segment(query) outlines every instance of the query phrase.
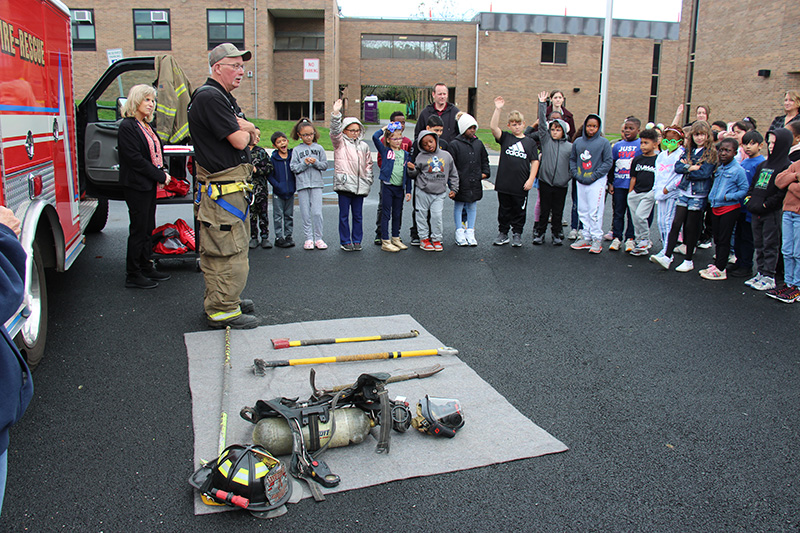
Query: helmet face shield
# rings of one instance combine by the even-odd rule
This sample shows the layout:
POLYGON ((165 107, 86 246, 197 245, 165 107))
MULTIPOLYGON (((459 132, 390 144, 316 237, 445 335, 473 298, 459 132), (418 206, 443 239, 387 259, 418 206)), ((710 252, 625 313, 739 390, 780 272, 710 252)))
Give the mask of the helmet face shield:
POLYGON ((463 411, 459 401, 455 399, 431 397, 426 395, 419 403, 417 407, 417 412, 418 416, 412 420, 412 425, 420 431, 437 436, 444 436, 450 438, 454 437, 457 430, 464 426, 464 422, 463 411))

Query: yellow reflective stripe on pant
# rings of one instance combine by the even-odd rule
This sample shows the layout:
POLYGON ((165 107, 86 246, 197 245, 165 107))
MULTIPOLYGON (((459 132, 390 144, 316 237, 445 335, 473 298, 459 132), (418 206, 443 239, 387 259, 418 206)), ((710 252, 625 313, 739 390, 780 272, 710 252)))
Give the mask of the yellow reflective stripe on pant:
MULTIPOLYGON (((248 253, 249 249, 250 229, 249 221, 245 221, 223 208, 206 194, 200 194, 197 216, 199 233, 198 246, 200 257, 200 265, 205 281, 204 306, 207 316, 214 320, 225 320, 240 315, 240 295, 247 281, 249 270, 248 253)), ((225 200, 239 211, 246 212, 249 202, 245 193, 240 191, 225 195, 225 200)))

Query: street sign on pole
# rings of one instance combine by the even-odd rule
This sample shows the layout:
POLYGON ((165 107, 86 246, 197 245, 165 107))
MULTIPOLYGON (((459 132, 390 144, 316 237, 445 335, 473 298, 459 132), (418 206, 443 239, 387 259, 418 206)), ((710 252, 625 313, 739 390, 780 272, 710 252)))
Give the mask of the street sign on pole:
POLYGON ((313 120, 313 82, 320 79, 320 60, 317 58, 304 58, 303 63, 303 70, 304 80, 309 80, 309 118, 313 120))

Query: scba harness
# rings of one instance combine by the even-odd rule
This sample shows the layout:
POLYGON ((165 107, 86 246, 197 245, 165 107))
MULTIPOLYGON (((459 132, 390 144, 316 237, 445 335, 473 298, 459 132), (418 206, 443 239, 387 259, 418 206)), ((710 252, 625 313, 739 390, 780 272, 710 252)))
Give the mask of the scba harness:
POLYGON ((411 422, 411 414, 404 400, 390 400, 384 383, 391 377, 386 373, 362 374, 354 384, 333 394, 317 390, 313 384, 314 377, 312 372, 312 387, 316 391, 307 401, 300 401, 296 398, 277 398, 268 401, 258 400, 255 407, 245 407, 239 412, 242 418, 254 424, 265 418, 281 417, 286 420, 292 435, 292 457, 289 470, 292 475, 307 482, 316 501, 321 501, 325 499, 316 483, 326 487, 334 487, 341 481, 319 457, 330 445, 336 430, 336 410, 354 406, 364 411, 374 424, 381 427, 376 453, 389 453, 390 431, 406 432, 411 422), (323 424, 330 424, 330 433, 322 445, 319 428, 323 424), (307 443, 303 433, 303 428, 308 428, 309 438, 307 443))
POLYGON ((200 182, 195 199, 195 205, 199 206, 204 194, 223 209, 245 222, 246 222, 253 199, 252 194, 253 184, 242 181, 233 181, 231 182, 216 182, 204 183, 200 182), (244 212, 224 199, 223 196, 242 192, 248 199, 246 208, 244 212))

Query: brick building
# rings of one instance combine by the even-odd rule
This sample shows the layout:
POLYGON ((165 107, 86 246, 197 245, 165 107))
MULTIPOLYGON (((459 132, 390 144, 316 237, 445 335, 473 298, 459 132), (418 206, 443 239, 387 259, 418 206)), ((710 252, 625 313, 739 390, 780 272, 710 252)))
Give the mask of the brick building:
MULTIPOLYGON (((193 82, 199 86, 208 74, 207 51, 220 42, 230 41, 253 52, 245 79, 235 95, 250 117, 293 119, 308 113, 309 83, 302 78, 303 58, 320 59, 321 79, 314 82, 314 115, 320 119, 340 93, 349 96, 351 111, 375 87, 400 86, 411 96, 411 115, 427 104, 430 86, 440 81, 450 86, 451 101, 474 114, 482 126, 488 125, 495 95, 504 95, 509 109, 518 108, 533 122, 536 109, 536 92, 560 88, 577 120, 598 109, 603 20, 592 18, 484 13, 467 22, 341 18, 336 0, 219 0, 206 4, 181 0, 76 0, 72 3, 76 93, 83 94, 106 67, 108 49, 122 49, 123 56, 173 54, 193 82)), ((764 125, 780 111, 783 90, 800 87, 800 51, 791 40, 800 16, 790 0, 777 0, 768 13, 751 4, 683 0, 681 23, 614 20, 606 130, 616 132, 624 118, 632 113, 645 121, 670 122, 679 103, 687 103, 687 119, 698 102, 712 106, 712 117, 733 120, 749 114, 764 125)))

